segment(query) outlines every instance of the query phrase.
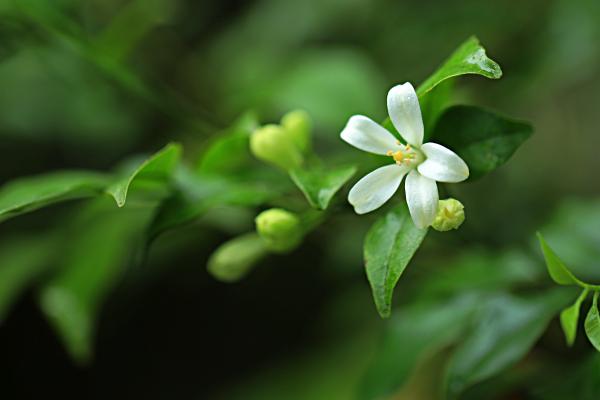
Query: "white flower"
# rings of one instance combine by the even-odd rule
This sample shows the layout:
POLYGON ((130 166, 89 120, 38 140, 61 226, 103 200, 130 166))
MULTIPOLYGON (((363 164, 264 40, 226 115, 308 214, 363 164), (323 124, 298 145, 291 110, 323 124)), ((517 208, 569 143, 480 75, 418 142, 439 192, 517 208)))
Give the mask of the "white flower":
POLYGON ((348 200, 354 207, 356 213, 361 214, 367 213, 380 207, 397 191, 404 176, 408 174, 405 187, 406 199, 411 216, 417 227, 424 228, 431 225, 436 216, 439 198, 436 182, 461 182, 469 177, 469 169, 465 162, 454 152, 436 143, 423 143, 424 130, 422 117, 417 95, 412 85, 408 82, 392 88, 388 93, 387 100, 388 112, 393 125, 407 143, 403 144, 395 138, 393 134, 367 117, 360 115, 352 116, 341 133, 341 139, 361 150, 372 153, 391 156, 395 160, 393 164, 376 169, 359 180, 349 192, 348 200))

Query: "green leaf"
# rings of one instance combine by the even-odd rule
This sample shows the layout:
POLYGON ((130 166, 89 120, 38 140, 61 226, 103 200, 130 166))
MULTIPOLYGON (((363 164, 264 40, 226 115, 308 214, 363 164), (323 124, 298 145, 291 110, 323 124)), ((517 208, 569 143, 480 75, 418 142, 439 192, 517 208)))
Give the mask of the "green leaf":
POLYGON ((586 285, 575 277, 554 251, 550 247, 543 238, 542 234, 538 232, 537 234, 544 257, 549 274, 553 280, 555 282, 560 285, 578 285, 585 287, 586 285))
POLYGON ((12 304, 24 290, 25 290, 36 280, 53 266, 53 258, 55 251, 56 245, 54 236, 50 235, 38 236, 14 237, 5 241, 0 248, 0 324, 5 317, 12 304))
POLYGON ((393 314, 385 328, 384 336, 360 387, 359 399, 381 399, 388 398, 405 384, 419 361, 425 356, 430 356, 456 341, 467 327, 467 323, 472 313, 479 301, 479 296, 468 294, 441 303, 424 302, 406 306, 393 314))
POLYGON ((600 225, 600 199, 567 199, 562 201, 547 223, 539 230, 544 233, 544 238, 548 243, 552 243, 552 248, 555 253, 560 254, 561 258, 569 261, 569 270, 579 279, 585 282, 595 282, 600 281, 600 269, 597 262, 600 258, 600 236, 597 229, 600 225))
POLYGON ((252 132, 259 127, 258 117, 253 113, 249 112, 240 117, 231 127, 220 134, 210 141, 200 158, 196 170, 202 174, 227 173, 235 173, 255 160, 249 150, 249 138, 252 132))
POLYGON ((232 177, 213 175, 197 175, 181 167, 177 172, 175 178, 176 193, 161 204, 151 224, 148 232, 150 239, 154 239, 162 233, 168 230, 185 224, 203 215, 212 208, 221 205, 244 206, 257 206, 280 194, 281 188, 275 183, 268 184, 255 181, 246 177, 241 181, 232 177))
POLYGON ((487 57, 485 50, 480 44, 476 37, 470 37, 457 49, 450 56, 429 78, 418 87, 417 94, 421 97, 442 82, 450 78, 467 74, 474 74, 493 79, 498 79, 503 75, 500 66, 494 61, 487 57))
POLYGON ((431 260, 432 268, 427 270, 422 279, 413 290, 418 298, 431 298, 437 296, 447 296, 475 290, 493 292, 519 286, 536 284, 544 272, 539 266, 539 261, 525 253, 518 250, 496 251, 485 251, 477 248, 465 250, 456 258, 441 257, 431 260))
POLYGON ((559 288, 534 297, 520 298, 505 294, 499 294, 482 303, 479 312, 474 315, 474 325, 468 332, 462 343, 458 346, 449 363, 447 381, 447 392, 449 398, 456 398, 463 391, 470 386, 491 377, 505 369, 522 358, 542 335, 551 319, 569 300, 571 294, 563 289, 559 288))
POLYGON ((39 298, 41 307, 63 342, 69 353, 76 362, 84 364, 91 360, 97 316, 104 300, 121 277, 124 269, 132 259, 150 214, 151 209, 137 208, 117 209, 112 202, 105 198, 88 204, 75 218, 70 228, 70 240, 68 248, 58 263, 59 271, 41 290, 39 298))
POLYGON ((424 139, 426 142, 432 134, 437 121, 444 111, 450 104, 454 87, 454 80, 446 80, 436 87, 425 96, 419 100, 422 114, 425 132, 424 139))
POLYGON ((596 291, 595 290, 593 298, 593 303, 587 315, 585 322, 585 331, 589 340, 597 351, 600 351, 600 316, 597 305, 598 299, 600 292, 596 291))
POLYGON ((505 163, 533 132, 532 126, 527 123, 509 119, 489 111, 473 106, 454 106, 447 109, 438 121, 432 135, 432 140, 450 148, 458 154, 468 165, 470 169, 470 179, 477 179, 494 170, 505 163))
POLYGON ((122 207, 125 205, 129 188, 137 181, 148 181, 156 183, 166 183, 171 177, 181 158, 181 146, 175 143, 171 143, 130 171, 123 177, 109 187, 107 191, 115 200, 118 206, 122 207))
POLYGON ((585 288, 575 302, 575 303, 565 309, 561 312, 560 317, 561 326, 565 335, 565 338, 568 346, 572 346, 576 338, 577 328, 579 318, 580 308, 582 303, 585 299, 589 291, 587 288, 585 288))
POLYGON ((389 212, 372 226, 365 239, 364 248, 365 267, 368 279, 370 283, 375 303, 379 313, 384 319, 390 315, 393 290, 401 275, 419 247, 427 232, 427 229, 418 229, 414 224, 411 218, 407 206, 403 204, 389 212))
POLYGON ((9 182, 0 189, 0 221, 13 217, 20 214, 26 213, 57 202, 73 199, 89 197, 100 194, 105 187, 108 181, 107 177, 103 174, 85 171, 60 171, 41 175, 19 179, 9 182))
POLYGON ((316 168, 308 169, 298 168, 290 171, 290 177, 305 196, 311 206, 318 209, 325 210, 333 197, 341 188, 356 172, 356 166, 343 166, 331 168, 316 168))

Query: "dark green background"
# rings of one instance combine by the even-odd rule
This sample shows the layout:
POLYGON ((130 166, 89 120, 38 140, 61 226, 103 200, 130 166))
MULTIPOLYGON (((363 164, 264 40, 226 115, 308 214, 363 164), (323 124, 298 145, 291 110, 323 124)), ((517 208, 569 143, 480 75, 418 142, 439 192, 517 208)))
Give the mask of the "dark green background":
MULTIPOLYGON (((107 170, 132 153, 153 152, 172 139, 184 143, 186 159, 193 159, 208 136, 224 128, 247 109, 257 110, 264 122, 275 121, 287 110, 304 107, 314 117, 316 150, 325 155, 344 145, 337 136, 350 114, 360 113, 381 121, 385 116, 385 93, 396 82, 421 82, 460 43, 474 33, 505 72, 500 82, 476 77, 461 78, 457 86, 457 102, 483 105, 533 123, 536 132, 506 165, 482 181, 454 188, 467 209, 467 222, 456 235, 443 241, 450 256, 467 247, 485 247, 491 251, 511 246, 529 246, 535 233, 566 198, 596 198, 600 193, 600 112, 600 3, 594 0, 456 1, 306 0, 302 1, 66 0, 48 2, 48 11, 34 17, 6 0, 0 0, 0 176, 2 181, 55 169, 78 168, 107 170), (54 9, 67 19, 57 24, 84 41, 105 34, 106 49, 102 56, 87 53, 46 24, 55 21, 54 9), (103 64, 102 57, 119 60, 119 68, 103 64)), ((374 344, 370 330, 346 346, 346 338, 367 325, 376 331, 380 326, 364 276, 360 244, 371 220, 350 216, 337 218, 315 233, 292 255, 271 257, 242 282, 231 285, 216 282, 205 270, 206 259, 217 245, 245 227, 251 228, 254 214, 225 212, 163 237, 155 243, 145 263, 131 267, 103 307, 99 320, 94 362, 86 369, 75 366, 37 308, 34 287, 18 301, 0 327, 0 397, 9 399, 57 396, 64 398, 258 398, 315 398, 347 397, 359 376, 374 344)), ((61 224, 61 216, 77 203, 66 203, 0 224, 0 241, 29 232, 42 232, 61 224)), ((428 260, 419 257, 410 268, 416 270, 428 260)))

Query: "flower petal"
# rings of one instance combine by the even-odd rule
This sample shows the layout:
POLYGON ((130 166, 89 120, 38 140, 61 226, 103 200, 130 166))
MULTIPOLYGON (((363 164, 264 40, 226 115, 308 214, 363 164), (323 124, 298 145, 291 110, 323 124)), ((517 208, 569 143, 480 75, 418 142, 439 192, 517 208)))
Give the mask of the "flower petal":
POLYGON ((391 120, 395 128, 408 143, 418 147, 422 145, 424 134, 424 127, 419 103, 417 95, 412 85, 408 81, 404 84, 395 86, 388 93, 387 100, 388 112, 391 120))
POLYGON ((469 169, 467 165, 457 154, 443 146, 435 143, 426 143, 420 148, 426 156, 426 160, 418 166, 418 171, 424 176, 439 182, 461 182, 468 178, 469 174, 469 169))
POLYGON ((360 115, 355 115, 350 118, 347 124, 341 133, 341 138, 348 143, 364 151, 382 155, 386 155, 388 151, 398 148, 398 141, 389 131, 367 117, 360 115))
POLYGON ((356 214, 362 214, 367 213, 376 209, 383 205, 397 190, 404 176, 408 172, 408 168, 393 164, 387 166, 381 167, 366 175, 355 184, 350 191, 348 196, 348 200, 354 207, 356 214))
POLYGON ((432 224, 437 214, 438 202, 439 199, 436 181, 421 175, 417 170, 412 170, 406 180, 405 190, 408 207, 413 221, 418 228, 422 229, 427 227, 432 224))

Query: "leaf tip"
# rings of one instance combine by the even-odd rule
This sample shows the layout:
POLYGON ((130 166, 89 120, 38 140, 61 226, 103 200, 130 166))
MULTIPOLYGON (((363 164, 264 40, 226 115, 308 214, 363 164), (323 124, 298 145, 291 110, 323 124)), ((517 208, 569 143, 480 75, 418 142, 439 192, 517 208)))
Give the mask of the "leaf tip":
POLYGON ((389 318, 391 314, 391 308, 386 306, 387 307, 383 308, 378 307, 377 310, 379 314, 382 319, 389 319, 389 318))

